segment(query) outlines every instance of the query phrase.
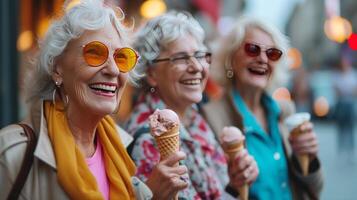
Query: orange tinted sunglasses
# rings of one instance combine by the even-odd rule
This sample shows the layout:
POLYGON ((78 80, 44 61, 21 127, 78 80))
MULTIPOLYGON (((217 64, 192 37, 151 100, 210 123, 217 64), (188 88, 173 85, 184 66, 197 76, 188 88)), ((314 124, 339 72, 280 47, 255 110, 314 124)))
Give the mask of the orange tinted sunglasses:
MULTIPOLYGON (((97 41, 93 41, 83 46, 83 56, 85 61, 88 65, 93 67, 97 67, 103 64, 107 61, 109 54, 109 50, 107 46, 101 42, 97 41)), ((138 60, 139 56, 135 50, 131 48, 127 47, 122 47, 124 48, 119 48, 114 51, 113 57, 117 66, 121 73, 122 72, 128 72, 132 70, 135 66, 138 60)))

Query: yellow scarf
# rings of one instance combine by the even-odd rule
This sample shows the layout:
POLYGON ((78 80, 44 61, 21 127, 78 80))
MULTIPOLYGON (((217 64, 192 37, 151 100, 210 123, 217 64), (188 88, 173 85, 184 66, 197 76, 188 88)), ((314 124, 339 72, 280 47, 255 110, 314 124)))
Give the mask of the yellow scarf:
MULTIPOLYGON (((56 102, 56 107, 49 101, 45 101, 45 114, 48 126, 48 132, 55 154, 57 166, 57 176, 61 186, 71 199, 102 200, 103 196, 98 188, 96 180, 89 169, 83 156, 76 144, 74 138, 68 125, 62 102, 56 102)), ((115 199, 126 200, 135 199, 134 191, 131 182, 131 178, 134 174, 136 169, 134 163, 128 155, 119 137, 115 127, 115 123, 110 116, 106 116, 98 123, 97 130, 98 138, 103 148, 106 173, 110 184, 110 199, 115 199)))

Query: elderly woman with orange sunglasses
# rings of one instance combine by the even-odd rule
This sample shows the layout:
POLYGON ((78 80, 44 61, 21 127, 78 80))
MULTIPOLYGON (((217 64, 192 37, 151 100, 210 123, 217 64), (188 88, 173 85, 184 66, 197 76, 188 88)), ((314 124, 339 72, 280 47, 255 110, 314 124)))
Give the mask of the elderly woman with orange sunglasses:
POLYGON ((216 54, 217 55, 214 66, 217 70, 213 75, 222 75, 220 80, 224 83, 226 90, 225 96, 220 101, 213 101, 204 106, 205 115, 214 130, 220 130, 225 126, 236 126, 244 130, 248 152, 256 159, 260 173, 257 179, 251 186, 249 192, 249 198, 261 200, 262 199, 318 199, 322 186, 322 178, 320 164, 317 156, 318 148, 317 138, 311 122, 307 122, 295 129, 300 136, 290 138, 288 132, 282 123, 283 112, 287 113, 287 110, 282 110, 279 105, 268 93, 268 89, 286 77, 284 70, 286 63, 288 45, 286 37, 278 30, 264 21, 252 18, 243 17, 237 21, 231 32, 225 36, 216 54), (297 159, 301 154, 308 154, 310 165, 307 174, 303 174, 297 159))
POLYGON ((170 199, 174 194, 188 185, 178 177, 186 173, 186 167, 170 167, 186 156, 181 151, 157 164, 150 179, 151 182, 160 182, 161 186, 148 188, 144 183, 134 177, 136 167, 126 151, 126 146, 132 141, 131 137, 116 125, 109 114, 116 112, 128 78, 136 76, 131 71, 136 64, 138 56, 134 50, 128 46, 128 31, 121 23, 122 17, 118 18, 114 10, 98 0, 86 0, 65 11, 63 17, 51 25, 42 45, 36 69, 28 84, 29 99, 32 104, 29 118, 21 123, 27 124, 34 130, 37 140, 37 144, 32 155, 34 159, 24 185, 19 192, 11 192, 13 187, 20 187, 14 184, 16 178, 19 174, 28 140, 23 135, 24 130, 18 125, 14 124, 3 128, 0 133, 0 196, 12 199, 125 199, 150 199, 153 192, 164 191, 156 198, 163 199, 170 199), (168 169, 172 177, 166 176, 168 169))

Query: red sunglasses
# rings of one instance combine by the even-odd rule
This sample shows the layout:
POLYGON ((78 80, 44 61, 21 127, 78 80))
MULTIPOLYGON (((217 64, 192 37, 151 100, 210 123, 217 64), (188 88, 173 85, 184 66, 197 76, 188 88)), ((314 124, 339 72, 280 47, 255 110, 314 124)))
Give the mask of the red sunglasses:
POLYGON ((262 50, 263 48, 256 44, 250 43, 246 43, 244 46, 245 53, 249 56, 251 57, 255 57, 259 56, 262 51, 265 51, 266 55, 270 61, 276 61, 280 59, 283 53, 282 51, 276 48, 270 48, 263 50, 262 50))

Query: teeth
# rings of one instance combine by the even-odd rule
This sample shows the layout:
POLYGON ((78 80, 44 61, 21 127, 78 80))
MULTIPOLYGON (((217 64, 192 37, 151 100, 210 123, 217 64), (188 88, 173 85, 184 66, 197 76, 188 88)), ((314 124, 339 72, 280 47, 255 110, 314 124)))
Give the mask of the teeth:
POLYGON ((199 79, 193 79, 189 80, 182 81, 183 85, 184 84, 194 85, 202 83, 201 82, 201 80, 199 79))
POLYGON ((116 86, 112 86, 101 84, 96 84, 89 86, 94 89, 107 90, 105 91, 115 92, 116 88, 116 86))
POLYGON ((269 70, 262 68, 251 68, 248 70, 252 70, 251 71, 263 74, 264 74, 269 70))

